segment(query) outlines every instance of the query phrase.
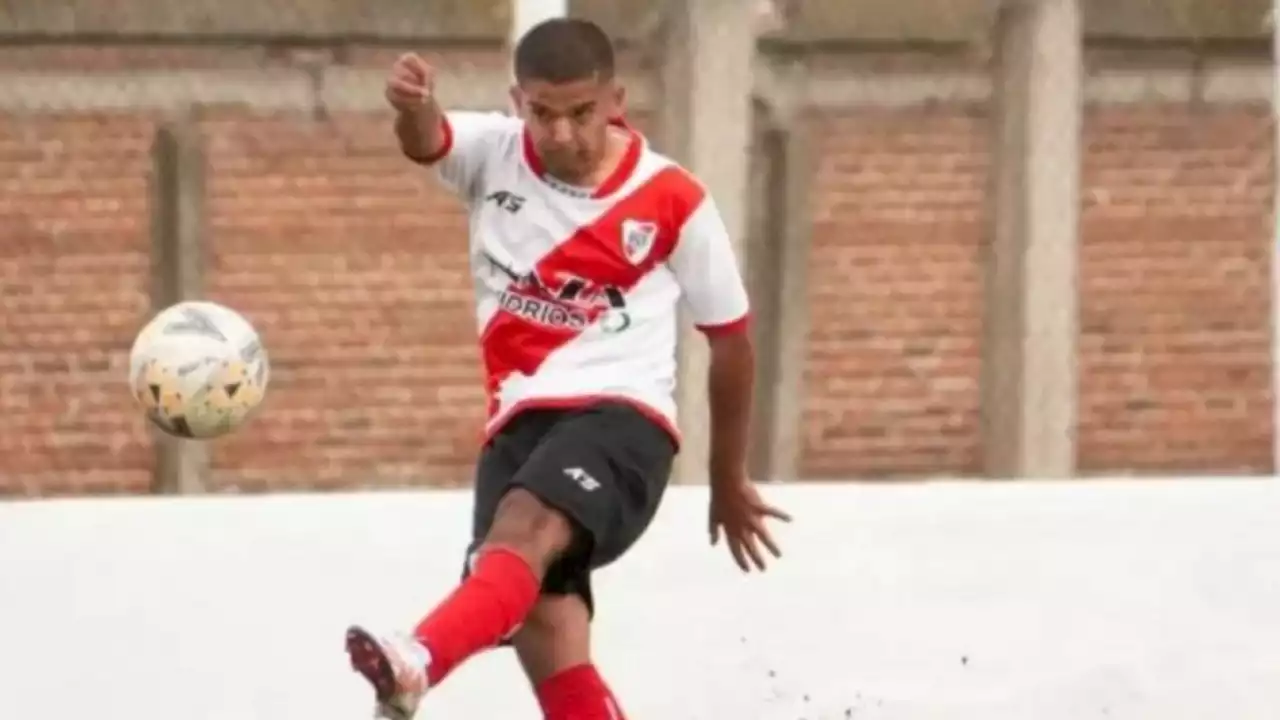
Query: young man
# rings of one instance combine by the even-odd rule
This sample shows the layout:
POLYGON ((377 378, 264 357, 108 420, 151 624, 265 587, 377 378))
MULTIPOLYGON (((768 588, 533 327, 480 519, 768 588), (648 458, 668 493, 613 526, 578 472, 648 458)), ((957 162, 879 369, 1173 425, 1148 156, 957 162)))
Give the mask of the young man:
POLYGON ((624 123, 624 92, 615 79, 612 44, 597 26, 580 20, 556 19, 531 29, 515 49, 516 86, 512 91, 520 116, 441 110, 433 95, 433 69, 414 54, 399 58, 387 83, 387 98, 398 113, 395 128, 404 154, 437 174, 469 206, 470 254, 488 395, 487 440, 477 465, 473 538, 461 584, 407 635, 382 639, 353 626, 345 640, 353 667, 374 686, 379 716, 400 720, 413 717, 424 694, 466 659, 487 648, 510 643, 515 649, 547 720, 622 720, 622 710, 591 663, 588 632, 593 611, 590 572, 620 558, 644 532, 658 508, 679 442, 674 401, 677 302, 683 299, 710 341, 711 543, 722 533, 739 567, 765 569, 759 544, 780 556, 764 524, 765 518, 791 519, 763 502, 744 472, 754 358, 747 326, 748 300, 723 222, 707 191, 683 168, 649 149, 644 138, 624 123))

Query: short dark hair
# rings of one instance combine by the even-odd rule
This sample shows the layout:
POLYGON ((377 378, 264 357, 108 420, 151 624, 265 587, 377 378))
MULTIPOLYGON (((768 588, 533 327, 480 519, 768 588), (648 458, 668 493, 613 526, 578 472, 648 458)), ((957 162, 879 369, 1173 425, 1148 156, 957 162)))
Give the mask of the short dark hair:
POLYGON ((535 25, 519 41, 515 49, 514 68, 517 82, 540 80, 552 83, 561 83, 588 79, 611 80, 615 72, 614 49, 608 35, 596 24, 588 20, 573 18, 554 18, 535 25))

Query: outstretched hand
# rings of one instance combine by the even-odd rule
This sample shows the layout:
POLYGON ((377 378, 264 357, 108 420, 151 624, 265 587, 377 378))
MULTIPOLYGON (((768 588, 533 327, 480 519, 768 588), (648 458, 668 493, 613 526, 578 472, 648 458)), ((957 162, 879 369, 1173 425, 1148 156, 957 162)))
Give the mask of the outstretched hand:
POLYGON ((760 571, 766 570, 761 544, 776 558, 781 558, 781 552, 766 526, 765 519, 770 518, 789 523, 792 519, 789 514, 764 502, 754 484, 743 473, 740 477, 729 479, 713 479, 709 518, 710 541, 713 546, 718 543, 722 533, 736 564, 745 572, 750 572, 752 564, 760 571))

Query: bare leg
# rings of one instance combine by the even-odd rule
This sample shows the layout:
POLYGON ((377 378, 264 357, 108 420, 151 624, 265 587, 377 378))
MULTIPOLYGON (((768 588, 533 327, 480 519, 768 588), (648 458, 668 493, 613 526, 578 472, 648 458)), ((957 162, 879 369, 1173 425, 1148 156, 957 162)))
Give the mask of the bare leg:
POLYGON ((619 704, 591 661, 590 652, 590 617, 586 604, 576 595, 542 597, 512 641, 525 673, 534 688, 545 720, 625 720, 619 704))

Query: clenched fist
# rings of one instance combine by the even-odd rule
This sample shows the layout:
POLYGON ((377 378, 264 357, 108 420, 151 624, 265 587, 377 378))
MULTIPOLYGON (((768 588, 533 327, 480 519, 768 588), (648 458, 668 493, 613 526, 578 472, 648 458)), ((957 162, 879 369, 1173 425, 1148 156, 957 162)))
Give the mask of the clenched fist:
POLYGON ((434 91, 435 71, 425 60, 413 53, 406 53, 398 58, 393 65, 386 84, 385 94, 390 105, 398 111, 404 113, 413 112, 432 100, 434 91))

